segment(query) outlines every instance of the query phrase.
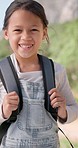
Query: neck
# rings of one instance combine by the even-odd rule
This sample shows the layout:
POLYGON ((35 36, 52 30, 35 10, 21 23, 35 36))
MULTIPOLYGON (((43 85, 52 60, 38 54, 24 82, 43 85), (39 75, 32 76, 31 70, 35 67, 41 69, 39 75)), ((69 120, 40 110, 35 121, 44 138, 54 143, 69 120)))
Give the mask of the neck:
POLYGON ((20 58, 16 57, 19 67, 21 72, 25 72, 36 71, 40 71, 41 70, 39 60, 37 55, 36 55, 34 56, 33 56, 29 58, 20 58))

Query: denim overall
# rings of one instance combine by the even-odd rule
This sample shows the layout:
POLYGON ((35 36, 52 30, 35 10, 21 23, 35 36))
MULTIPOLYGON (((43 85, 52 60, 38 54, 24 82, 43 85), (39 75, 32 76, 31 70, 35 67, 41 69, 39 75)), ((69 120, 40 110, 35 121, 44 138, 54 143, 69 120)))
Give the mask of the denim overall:
POLYGON ((37 83, 31 82, 27 82, 23 79, 21 79, 21 83, 23 98, 23 108, 19 115, 17 117, 17 121, 11 124, 8 130, 6 135, 3 138, 0 148, 57 148, 61 147, 59 145, 58 131, 58 127, 56 121, 51 117, 50 113, 49 113, 45 110, 44 103, 44 91, 43 82, 37 83))

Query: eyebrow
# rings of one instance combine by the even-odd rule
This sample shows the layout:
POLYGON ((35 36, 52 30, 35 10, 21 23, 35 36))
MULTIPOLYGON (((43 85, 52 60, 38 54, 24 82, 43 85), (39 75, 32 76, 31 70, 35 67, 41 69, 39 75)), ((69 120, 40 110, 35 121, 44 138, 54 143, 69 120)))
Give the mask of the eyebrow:
MULTIPOLYGON (((16 25, 12 27, 17 27, 18 28, 23 27, 19 25, 16 25)), ((31 25, 33 26, 29 26, 32 27, 39 27, 39 25, 31 25)))
POLYGON ((12 27, 16 27, 20 28, 22 26, 16 25, 12 27))

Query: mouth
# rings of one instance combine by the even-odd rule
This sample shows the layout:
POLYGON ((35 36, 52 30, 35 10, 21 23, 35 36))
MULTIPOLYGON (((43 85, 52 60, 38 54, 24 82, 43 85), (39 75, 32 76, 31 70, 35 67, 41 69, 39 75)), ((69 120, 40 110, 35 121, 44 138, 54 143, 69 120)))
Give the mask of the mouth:
POLYGON ((33 46, 33 44, 29 45, 21 44, 18 45, 24 50, 28 50, 32 48, 33 46))

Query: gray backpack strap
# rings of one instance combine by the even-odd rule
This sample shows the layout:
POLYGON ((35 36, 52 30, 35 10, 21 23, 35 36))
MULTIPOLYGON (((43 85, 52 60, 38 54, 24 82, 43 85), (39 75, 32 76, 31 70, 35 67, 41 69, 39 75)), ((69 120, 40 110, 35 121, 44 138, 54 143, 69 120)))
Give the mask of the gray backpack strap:
POLYGON ((17 116, 22 109, 23 104, 22 95, 21 89, 20 87, 20 83, 16 72, 11 60, 10 56, 6 58, 4 58, 4 59, 0 61, 0 77, 5 88, 8 93, 14 91, 16 91, 19 96, 20 99, 18 108, 15 112, 14 110, 13 112, 9 119, 0 125, 0 140, 1 142, 2 138, 6 132, 11 123, 16 121, 17 117, 17 116))
MULTIPOLYGON (((55 109, 51 107, 50 102, 50 96, 48 95, 48 91, 51 89, 56 87, 55 84, 55 77, 54 64, 52 60, 47 58, 47 57, 40 55, 38 55, 41 65, 43 74, 44 85, 45 91, 45 107, 48 112, 50 112, 50 113, 55 120, 57 121, 57 116, 58 108, 55 109)), ((71 142, 65 134, 60 128, 58 128, 64 135, 68 141, 71 147, 72 148, 74 148, 73 144, 71 142)))
POLYGON ((57 121, 57 107, 56 109, 52 108, 52 106, 50 104, 50 96, 48 95, 48 91, 51 89, 56 87, 55 84, 55 76, 54 65, 53 61, 44 56, 38 55, 41 65, 43 74, 43 78, 45 91, 45 107, 48 112, 50 112, 54 119, 57 121))

